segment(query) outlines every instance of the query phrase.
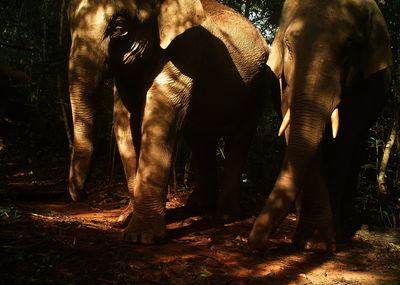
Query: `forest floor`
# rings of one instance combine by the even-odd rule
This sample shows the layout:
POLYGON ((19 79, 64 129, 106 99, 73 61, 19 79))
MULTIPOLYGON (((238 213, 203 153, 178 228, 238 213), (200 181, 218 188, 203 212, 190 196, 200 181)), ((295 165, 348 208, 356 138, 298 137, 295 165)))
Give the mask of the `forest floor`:
POLYGON ((247 244, 247 237, 255 217, 227 224, 216 224, 208 217, 191 217, 180 220, 173 219, 173 210, 182 206, 188 193, 183 190, 169 196, 167 205, 169 221, 168 226, 168 241, 160 245, 146 246, 127 243, 121 239, 123 229, 114 225, 121 209, 127 203, 125 185, 121 182, 108 183, 92 182, 88 185, 88 202, 71 203, 66 193, 66 158, 38 159, 32 161, 27 158, 8 155, 0 150, 0 284, 7 284, 236 284, 400 284, 400 243, 399 230, 369 231, 365 229, 359 231, 351 244, 339 247, 337 253, 327 254, 298 251, 291 246, 290 239, 296 224, 296 217, 290 214, 272 239, 268 251, 252 251, 247 244))

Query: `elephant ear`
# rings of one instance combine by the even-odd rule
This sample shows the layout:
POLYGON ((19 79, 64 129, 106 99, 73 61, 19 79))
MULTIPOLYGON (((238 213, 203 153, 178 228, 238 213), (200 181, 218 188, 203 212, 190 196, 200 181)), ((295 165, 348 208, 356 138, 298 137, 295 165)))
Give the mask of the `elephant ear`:
POLYGON ((369 20, 367 30, 367 39, 366 48, 362 65, 364 76, 366 78, 378 71, 388 68, 392 63, 392 56, 390 46, 389 34, 387 28, 385 20, 378 7, 375 1, 367 1, 369 10, 369 20))
POLYGON ((201 3, 200 0, 164 0, 161 4, 158 19, 160 41, 160 45, 163 49, 167 48, 173 39, 184 32, 188 29, 195 26, 201 25, 204 20, 206 16, 201 3))
POLYGON ((272 48, 270 54, 268 58, 267 64, 279 79, 281 79, 283 71, 284 61, 284 49, 283 42, 284 34, 283 27, 279 27, 279 28, 275 36, 275 38, 272 44, 272 48))
POLYGON ((284 43, 286 31, 300 5, 301 5, 300 1, 292 1, 286 0, 282 8, 282 13, 279 27, 275 35, 274 42, 273 40, 271 52, 269 56, 267 64, 279 79, 281 79, 284 71, 285 49, 284 43))

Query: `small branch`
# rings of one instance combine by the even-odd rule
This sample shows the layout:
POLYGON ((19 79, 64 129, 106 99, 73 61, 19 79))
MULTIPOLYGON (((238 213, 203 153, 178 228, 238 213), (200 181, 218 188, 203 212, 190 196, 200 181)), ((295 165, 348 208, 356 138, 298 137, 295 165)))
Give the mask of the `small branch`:
POLYGON ((0 46, 4 46, 5 47, 17 49, 25 51, 30 52, 40 53, 40 50, 36 48, 24 46, 22 45, 13 44, 2 42, 0 42, 0 46))
POLYGON ((398 155, 397 156, 398 161, 397 166, 396 172, 395 181, 394 183, 395 187, 400 187, 400 132, 398 132, 397 135, 396 139, 397 151, 398 155))
MULTIPOLYGON (((397 146, 397 158, 398 160, 394 185, 395 188, 400 187, 400 134, 399 130, 400 124, 400 116, 399 112, 400 100, 400 93, 398 90, 397 83, 400 78, 397 78, 397 81, 395 78, 394 83, 394 99, 395 97, 394 103, 395 101, 394 108, 394 114, 395 120, 397 123, 397 133, 396 142, 395 142, 397 146)), ((400 68, 398 65, 399 69, 400 69, 400 68)))
POLYGON ((110 143, 109 148, 109 172, 110 170, 109 179, 109 184, 111 184, 112 183, 115 170, 116 149, 116 140, 114 132, 114 121, 111 127, 110 135, 109 139, 110 143))
MULTIPOLYGON (((399 112, 398 107, 399 99, 398 87, 397 89, 396 78, 394 81, 394 106, 393 123, 390 135, 385 147, 380 168, 379 169, 379 173, 377 178, 379 193, 382 194, 387 194, 387 189, 385 180, 385 176, 387 166, 390 156, 393 145, 397 143, 397 148, 400 149, 399 140, 399 112)), ((398 181, 399 166, 397 167, 395 187, 398 181)))
POLYGON ((185 188, 188 188, 189 180, 189 176, 191 164, 192 156, 192 152, 190 152, 189 157, 188 156, 187 160, 185 164, 184 171, 184 182, 185 188))
POLYGON ((377 180, 380 194, 387 194, 387 190, 385 178, 386 174, 386 170, 392 148, 395 142, 396 136, 397 138, 397 121, 395 117, 391 131, 391 133, 385 147, 381 163, 377 180))

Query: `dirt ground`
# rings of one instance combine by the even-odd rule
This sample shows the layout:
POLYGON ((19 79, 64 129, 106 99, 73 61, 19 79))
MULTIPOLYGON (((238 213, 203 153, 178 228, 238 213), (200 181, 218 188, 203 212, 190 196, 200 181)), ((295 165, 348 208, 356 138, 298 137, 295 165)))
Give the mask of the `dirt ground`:
POLYGON ((65 157, 33 162, 23 157, 11 157, 0 153, 0 284, 224 284, 400 284, 400 232, 395 230, 374 232, 364 229, 358 232, 351 245, 339 246, 337 253, 331 254, 301 252, 291 247, 290 239, 296 224, 296 216, 290 215, 272 239, 268 250, 261 252, 251 250, 247 244, 247 239, 254 217, 223 225, 215 223, 211 218, 201 217, 177 218, 176 213, 184 202, 187 192, 178 192, 170 196, 168 203, 168 241, 162 245, 147 246, 125 243, 121 238, 123 229, 114 225, 120 210, 127 202, 125 188, 123 182, 105 183, 90 183, 88 201, 84 203, 71 203, 66 193, 66 174, 65 157))

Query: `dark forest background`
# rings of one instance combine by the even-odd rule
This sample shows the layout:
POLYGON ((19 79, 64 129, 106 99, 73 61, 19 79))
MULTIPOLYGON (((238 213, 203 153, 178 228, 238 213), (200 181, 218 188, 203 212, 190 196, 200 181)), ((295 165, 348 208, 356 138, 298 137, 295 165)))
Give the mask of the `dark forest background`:
MULTIPOLYGON (((71 130, 72 124, 68 92, 67 65, 70 40, 66 10, 69 0, 1 0, 0 13, 0 155, 4 158, 18 156, 24 157, 24 167, 28 167, 38 161, 57 161, 64 166, 66 184, 71 144, 71 130)), ((393 57, 394 58, 390 99, 379 120, 371 130, 365 147, 366 153, 359 179, 360 189, 357 206, 366 223, 388 227, 399 227, 400 221, 400 145, 399 122, 400 84, 400 0, 379 0, 378 3, 385 17, 391 34, 393 57)), ((276 136, 280 121, 270 106, 267 106, 254 139, 243 178, 245 194, 244 203, 262 205, 267 194, 271 188, 279 170, 282 151, 284 144, 283 139, 276 136)), ((98 101, 96 150, 91 179, 100 180, 109 183, 116 181, 123 181, 123 174, 112 132, 112 93, 110 80, 106 80, 98 101)), ((278 22, 283 1, 279 0, 221 0, 250 19, 260 30, 271 44, 278 22)), ((188 186, 188 174, 190 182, 190 153, 181 145, 171 182, 171 189, 175 192, 188 186)), ((218 156, 223 160, 223 141, 218 156)))

